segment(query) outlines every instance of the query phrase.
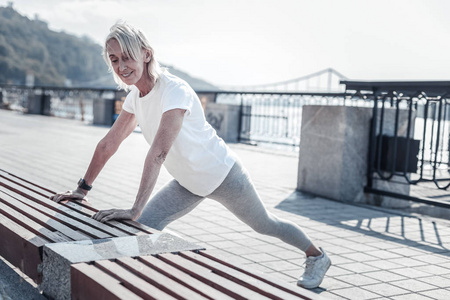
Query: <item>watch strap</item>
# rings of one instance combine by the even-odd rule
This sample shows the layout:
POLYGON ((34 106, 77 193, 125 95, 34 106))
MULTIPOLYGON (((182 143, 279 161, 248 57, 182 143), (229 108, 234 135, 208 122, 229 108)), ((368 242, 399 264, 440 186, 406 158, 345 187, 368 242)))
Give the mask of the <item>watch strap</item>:
POLYGON ((89 191, 92 189, 92 186, 88 185, 82 177, 78 182, 78 187, 80 187, 82 189, 89 191))

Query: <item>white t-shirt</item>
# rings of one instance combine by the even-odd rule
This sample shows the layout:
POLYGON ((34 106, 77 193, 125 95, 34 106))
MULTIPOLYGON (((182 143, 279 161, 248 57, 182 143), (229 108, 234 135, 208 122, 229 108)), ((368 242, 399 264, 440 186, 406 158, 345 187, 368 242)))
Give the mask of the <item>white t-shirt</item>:
POLYGON ((199 98, 189 85, 185 81, 167 72, 162 73, 150 93, 143 97, 139 97, 139 90, 133 86, 123 105, 124 110, 135 115, 146 141, 151 145, 157 132, 163 112, 178 108, 186 110, 182 127, 167 156, 164 165, 170 174, 184 187, 193 193, 202 196, 206 196, 212 193, 224 180, 236 160, 234 155, 222 139, 217 136, 216 132, 206 120, 199 98))

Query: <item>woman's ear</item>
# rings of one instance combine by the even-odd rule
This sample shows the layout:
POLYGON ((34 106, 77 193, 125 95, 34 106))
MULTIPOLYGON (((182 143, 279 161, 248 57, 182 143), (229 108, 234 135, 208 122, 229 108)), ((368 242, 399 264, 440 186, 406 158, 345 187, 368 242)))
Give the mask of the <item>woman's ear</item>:
POLYGON ((144 62, 146 63, 150 62, 152 57, 151 58, 151 54, 150 51, 146 50, 144 52, 144 62))

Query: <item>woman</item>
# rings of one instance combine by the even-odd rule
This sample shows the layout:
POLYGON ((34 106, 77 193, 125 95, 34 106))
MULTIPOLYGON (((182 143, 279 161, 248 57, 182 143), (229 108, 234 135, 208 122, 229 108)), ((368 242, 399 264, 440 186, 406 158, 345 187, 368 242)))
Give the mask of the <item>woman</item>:
POLYGON ((207 197, 221 203, 241 220, 260 233, 276 237, 304 251, 307 257, 305 271, 298 281, 298 285, 308 288, 314 288, 320 285, 327 270, 331 263, 326 253, 315 247, 300 227, 289 221, 280 219, 266 210, 255 189, 247 173, 235 155, 207 122, 198 97, 186 82, 161 69, 154 56, 154 52, 147 39, 141 31, 127 24, 116 24, 111 29, 104 46, 104 58, 120 87, 130 91, 124 103, 122 112, 108 133, 98 144, 84 178, 80 180, 76 190, 54 195, 50 198, 57 202, 66 199, 84 200, 94 181, 108 160, 116 151, 123 140, 130 135, 138 124, 150 147, 145 161, 140 186, 132 209, 111 209, 98 212, 92 217, 101 222, 117 219, 128 219, 135 220, 156 229, 161 230, 171 222, 188 213, 207 197), (163 164, 174 178, 147 202, 153 190, 163 164))

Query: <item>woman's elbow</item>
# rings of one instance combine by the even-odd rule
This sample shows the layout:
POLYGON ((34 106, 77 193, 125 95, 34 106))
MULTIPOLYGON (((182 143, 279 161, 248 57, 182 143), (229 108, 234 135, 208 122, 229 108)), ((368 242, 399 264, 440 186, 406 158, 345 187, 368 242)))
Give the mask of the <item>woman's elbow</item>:
POLYGON ((97 145, 97 146, 96 150, 100 153, 108 156, 112 156, 116 151, 118 147, 106 139, 102 139, 97 145))
POLYGON ((162 166, 167 156, 168 152, 169 151, 162 150, 160 151, 158 151, 154 157, 154 161, 158 164, 162 166))

